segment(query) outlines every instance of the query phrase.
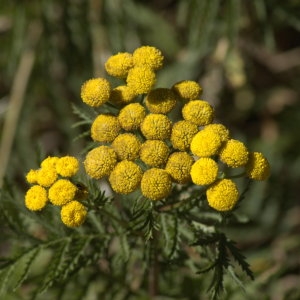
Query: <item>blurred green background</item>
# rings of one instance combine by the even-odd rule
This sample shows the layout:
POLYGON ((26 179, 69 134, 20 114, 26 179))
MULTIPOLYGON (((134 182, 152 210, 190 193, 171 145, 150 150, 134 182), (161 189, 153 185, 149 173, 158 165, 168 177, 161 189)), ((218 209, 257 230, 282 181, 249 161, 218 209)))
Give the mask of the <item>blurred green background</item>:
POLYGON ((104 76, 104 62, 110 55, 124 51, 132 51, 141 45, 152 45, 160 49, 165 56, 165 66, 158 74, 157 87, 169 87, 177 81, 185 79, 198 81, 204 90, 203 99, 208 101, 215 107, 218 121, 229 127, 233 136, 246 142, 250 150, 263 152, 271 163, 272 177, 266 182, 253 184, 242 207, 242 211, 251 221, 230 231, 230 236, 236 241, 247 257, 256 277, 255 281, 246 284, 248 296, 242 295, 235 291, 228 291, 228 299, 300 299, 300 195, 300 100, 300 5, 298 0, 277 1, 273 0, 157 0, 153 1, 113 0, 26 0, 5 0, 0 3, 0 161, 1 173, 22 192, 27 188, 23 176, 30 168, 37 168, 39 155, 68 154, 77 155, 86 145, 86 139, 73 140, 82 131, 71 126, 77 119, 72 110, 72 104, 81 105, 80 94, 81 83, 95 76, 104 76))

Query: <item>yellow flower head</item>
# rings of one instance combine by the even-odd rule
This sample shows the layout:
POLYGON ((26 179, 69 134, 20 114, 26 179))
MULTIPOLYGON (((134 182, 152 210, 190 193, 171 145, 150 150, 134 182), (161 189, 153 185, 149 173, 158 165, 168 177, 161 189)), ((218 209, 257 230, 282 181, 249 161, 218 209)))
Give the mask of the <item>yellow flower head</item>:
POLYGON ((164 88, 158 88, 150 91, 147 95, 145 99, 145 103, 147 107, 151 113, 157 113, 166 114, 172 110, 176 104, 177 98, 176 94, 170 89, 164 88))
POLYGON ((219 134, 220 137, 222 142, 226 142, 229 138, 230 136, 229 131, 224 125, 220 124, 210 124, 204 127, 206 128, 204 128, 207 132, 207 130, 211 130, 218 134, 219 134))
POLYGON ((186 100, 192 100, 199 99, 202 93, 202 89, 200 85, 196 82, 195 81, 183 80, 185 81, 181 81, 173 85, 172 89, 183 99, 186 100))
POLYGON ((170 194, 172 187, 172 183, 170 175, 168 174, 166 170, 161 169, 157 168, 153 168, 148 170, 143 174, 143 176, 141 182, 141 191, 143 195, 151 200, 160 200, 166 197, 170 194))
POLYGON ((49 194, 48 196, 51 203, 55 205, 61 206, 64 205, 74 199, 75 196, 77 191, 77 187, 70 181, 66 179, 59 179, 50 187, 48 192, 49 194))
POLYGON ((58 175, 56 169, 52 167, 47 167, 49 168, 44 167, 40 169, 39 168, 37 175, 37 183, 42 186, 44 187, 48 187, 52 185, 57 179, 58 175))
POLYGON ((199 126, 202 126, 210 124, 213 120, 214 116, 214 110, 211 105, 207 102, 202 100, 194 100, 185 104, 182 110, 182 114, 184 119, 193 123, 199 126))
POLYGON ((182 120, 175 123, 172 128, 171 137, 171 141, 174 148, 183 151, 188 150, 190 147, 191 142, 194 136, 198 131, 198 126, 193 123, 192 123, 188 121, 182 120))
POLYGON ((33 211, 37 211, 43 209, 45 206, 48 200, 47 196, 47 192, 46 189, 38 185, 34 185, 28 190, 25 196, 25 204, 28 209, 33 211))
POLYGON ((150 46, 144 46, 137 48, 133 53, 133 61, 135 66, 146 66, 151 69, 156 70, 160 69, 163 65, 163 60, 164 58, 161 52, 161 51, 154 47, 150 46))
POLYGON ((61 211, 61 219, 64 224, 69 227, 77 227, 83 224, 86 218, 87 214, 87 210, 84 205, 79 202, 75 200, 74 200, 62 206, 61 211))
POLYGON ((113 141, 112 146, 112 147, 115 151, 119 160, 134 160, 138 158, 141 145, 141 143, 139 139, 133 134, 129 133, 125 133, 117 136, 115 140, 113 141))
POLYGON ((72 156, 64 156, 59 159, 56 165, 56 170, 58 174, 64 177, 69 177, 73 176, 78 172, 79 168, 79 164, 78 159, 72 156))
POLYGON ((169 118, 166 116, 162 114, 148 114, 143 121, 141 125, 141 130, 144 136, 148 139, 164 140, 169 138, 171 133, 172 124, 169 118))
POLYGON ((140 94, 144 94, 149 92, 155 83, 156 79, 156 77, 154 71, 148 67, 142 66, 138 67, 135 67, 131 69, 130 70, 127 77, 127 86, 133 90, 133 91, 136 95, 140 94))
POLYGON ((174 182, 181 183, 181 184, 188 183, 191 179, 190 173, 194 160, 187 152, 174 152, 169 156, 165 169, 169 174, 173 180, 174 182))
POLYGON ((249 155, 249 153, 245 145, 241 142, 237 140, 231 139, 226 142, 226 143, 221 149, 219 154, 220 158, 221 161, 231 167, 235 168, 245 166, 248 161, 249 155))
POLYGON ((216 133, 210 130, 204 130, 206 129, 199 131, 193 138, 190 147, 193 154, 198 156, 199 157, 208 157, 217 154, 220 147, 222 143, 220 136, 216 133))
POLYGON ((144 107, 140 104, 138 103, 134 103, 127 105, 123 108, 121 110, 118 117, 119 122, 121 126, 124 130, 130 131, 135 130, 139 128, 146 115, 146 111, 144 107))
POLYGON ((268 161, 261 152, 251 152, 249 155, 249 159, 247 164, 246 167, 246 171, 249 178, 260 181, 266 180, 269 177, 270 173, 270 166, 268 161))
POLYGON ((60 157, 49 157, 51 156, 48 157, 41 162, 41 168, 50 168, 48 167, 56 168, 56 163, 58 162, 59 158, 60 157))
POLYGON ((92 178, 96 179, 100 179, 107 175, 109 175, 117 163, 117 155, 115 151, 111 148, 107 146, 99 146, 99 147, 92 149, 87 155, 84 162, 84 165, 86 173, 92 178))
POLYGON ((28 183, 33 184, 37 183, 38 174, 39 170, 35 170, 31 169, 26 175, 26 179, 28 183))
POLYGON ((132 54, 131 54, 127 52, 123 52, 114 55, 109 58, 108 59, 105 64, 105 68, 108 74, 115 77, 120 78, 126 78, 126 77, 128 73, 129 69, 133 67, 133 61, 132 54))
POLYGON ((110 115, 106 115, 102 114, 97 116, 97 117, 94 121, 91 127, 91 136, 94 141, 105 142, 111 142, 116 138, 119 133, 121 129, 121 127, 117 117, 110 115))
POLYGON ((103 78, 95 78, 87 81, 82 85, 81 92, 81 97, 83 102, 92 107, 98 107, 108 101, 110 96, 111 88, 109 81, 103 78))
POLYGON ((208 185, 212 183, 217 179, 218 171, 218 165, 213 159, 204 157, 206 158, 201 158, 194 163, 191 169, 191 177, 194 184, 201 185, 208 185))
POLYGON ((154 167, 159 167, 165 164, 169 155, 169 148, 166 143, 160 140, 147 140, 142 144, 140 152, 140 159, 149 166, 154 167))
POLYGON ((239 193, 236 185, 232 180, 228 179, 221 179, 216 182, 211 186, 207 189, 206 194, 209 206, 210 206, 216 210, 221 211, 229 211, 233 209, 237 202, 239 197, 239 193))
POLYGON ((136 96, 136 95, 132 88, 131 88, 126 85, 120 85, 122 86, 118 86, 111 91, 110 99, 109 100, 116 105, 120 105, 129 103, 133 101, 136 96))
POLYGON ((116 166, 111 173, 109 177, 109 181, 113 190, 118 193, 123 194, 128 194, 136 190, 138 187, 140 183, 143 174, 141 169, 138 165, 131 161, 126 160, 122 160, 124 161, 119 162, 116 166))

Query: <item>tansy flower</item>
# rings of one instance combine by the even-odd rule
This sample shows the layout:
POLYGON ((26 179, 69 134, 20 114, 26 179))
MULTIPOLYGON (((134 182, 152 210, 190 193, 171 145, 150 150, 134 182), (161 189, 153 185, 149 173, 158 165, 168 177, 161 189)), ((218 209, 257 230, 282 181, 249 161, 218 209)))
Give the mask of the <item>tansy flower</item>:
POLYGON ((165 169, 169 174, 171 177, 173 181, 183 184, 189 182, 191 179, 190 173, 194 160, 188 153, 184 152, 173 152, 169 157, 167 161, 165 169))
POLYGON ((72 156, 63 156, 65 157, 61 157, 56 164, 56 170, 58 174, 64 177, 69 177, 73 176, 78 172, 79 168, 79 164, 78 159, 72 156))
POLYGON ((47 192, 46 189, 38 185, 34 185, 26 192, 25 199, 25 204, 28 209, 33 211, 37 211, 43 209, 45 206, 48 200, 47 196, 47 192))
POLYGON ((249 155, 249 159, 247 164, 246 167, 246 172, 248 177, 252 179, 261 181, 265 180, 269 177, 270 173, 270 166, 268 161, 261 152, 251 152, 249 155))
POLYGON ((141 125, 141 130, 144 136, 148 139, 154 139, 161 140, 168 139, 170 136, 171 132, 172 124, 168 117, 162 114, 148 114, 143 121, 141 125))
POLYGON ((151 113, 158 113, 165 114, 169 112, 173 109, 176 104, 176 95, 171 89, 163 88, 158 88, 150 91, 147 95, 145 99, 145 103, 147 107, 151 113))
POLYGON ((137 189, 140 183, 142 176, 142 171, 140 167, 136 164, 131 161, 126 160, 122 160, 124 161, 119 162, 116 166, 111 173, 109 177, 109 181, 113 190, 118 193, 123 194, 128 194, 132 192, 137 189))
POLYGON ((169 148, 166 143, 160 140, 146 140, 142 145, 140 151, 140 159, 149 166, 154 167, 159 167, 165 164, 169 155, 169 148))
POLYGON ((146 115, 146 111, 144 107, 140 104, 138 103, 134 103, 127 105, 123 108, 121 110, 118 117, 119 122, 121 126, 124 130, 130 131, 135 130, 139 128, 146 115))
POLYGON ((216 210, 221 211, 228 211, 233 209, 237 202, 239 197, 239 193, 236 185, 232 180, 228 179, 221 179, 208 188, 206 192, 208 202, 209 206, 210 206, 216 210))
POLYGON ((37 179, 39 170, 37 170, 31 169, 26 175, 26 179, 28 183, 33 184, 37 183, 37 179))
POLYGON ((202 89, 200 85, 196 82, 195 81, 183 80, 174 84, 172 88, 182 99, 187 100, 192 100, 199 99, 199 98, 202 93, 202 89))
POLYGON ((118 86, 111 91, 110 98, 109 100, 113 103, 117 105, 127 104, 128 103, 132 102, 135 97, 136 97, 136 93, 133 90, 133 89, 125 85, 120 85, 122 86, 118 86))
POLYGON ((115 140, 114 141, 113 140, 112 147, 115 151, 119 160, 134 160, 138 158, 141 145, 141 143, 138 138, 133 134, 129 133, 125 133, 117 136, 115 140))
POLYGON ((50 167, 55 168, 56 166, 56 164, 59 159, 59 157, 49 157, 51 156, 48 157, 41 162, 41 168, 48 168, 50 167))
POLYGON ((86 218, 87 212, 87 210, 84 205, 79 202, 75 200, 74 200, 62 206, 61 211, 61 219, 64 224, 69 227, 77 227, 81 225, 82 225, 86 218))
POLYGON ((157 168, 153 168, 148 170, 143 174, 143 176, 141 182, 141 191, 143 195, 151 200, 160 200, 166 197, 170 194, 172 187, 172 183, 171 178, 167 171, 157 168))
POLYGON ((155 84, 156 78, 154 71, 148 67, 142 66, 138 67, 135 67, 131 69, 130 70, 127 77, 127 86, 133 90, 133 91, 136 95, 140 94, 144 94, 149 92, 154 84, 155 84))
POLYGON ((207 124, 204 128, 207 132, 207 130, 211 130, 218 134, 220 137, 222 142, 226 142, 229 138, 230 136, 229 131, 224 125, 220 124, 210 124, 208 126, 207 124))
POLYGON ((220 158, 221 161, 231 167, 235 168, 244 166, 248 162, 249 154, 249 153, 245 145, 241 142, 237 140, 231 139, 226 142, 226 143, 221 149, 219 154, 220 158))
POLYGON ((86 173, 91 177, 95 179, 100 179, 105 176, 110 174, 113 169, 117 163, 117 155, 115 151, 111 148, 107 146, 100 146, 96 148, 95 148, 88 152, 84 162, 84 165, 86 173))
POLYGON ((213 159, 209 158, 201 158, 198 160, 192 165, 191 170, 191 177, 194 184, 201 185, 208 185, 212 183, 217 179, 218 171, 218 165, 213 159))
POLYGON ((199 157, 208 157, 217 154, 222 142, 220 136, 216 133, 210 130, 205 131, 205 129, 200 131, 193 137, 190 147, 193 154, 198 156, 199 157))
POLYGON ((190 148, 190 144, 194 136, 198 131, 198 126, 188 121, 182 120, 177 122, 173 125, 171 133, 171 137, 170 139, 174 148, 183 151, 187 150, 190 148))
POLYGON ((133 61, 135 66, 146 66, 154 70, 157 70, 161 68, 163 64, 163 60, 164 58, 161 52, 161 51, 154 47, 150 46, 144 46, 137 48, 133 53, 133 61))
POLYGON ((98 107, 108 101, 110 96, 111 88, 109 81, 103 78, 95 78, 87 81, 82 85, 81 92, 81 97, 83 102, 92 107, 98 107))
POLYGON ((133 61, 132 54, 131 54, 127 52, 122 52, 109 57, 105 64, 105 68, 108 74, 115 77, 122 78, 126 78, 126 77, 128 73, 129 69, 133 67, 133 61))
POLYGON ((121 129, 121 127, 117 117, 110 115, 108 115, 100 114, 94 121, 91 127, 91 136, 94 141, 105 142, 111 142, 116 138, 119 133, 121 129))
POLYGON ((50 187, 57 179, 58 175, 56 169, 52 167, 42 167, 42 168, 38 170, 37 177, 37 183, 42 186, 45 187, 50 187))
POLYGON ((210 124, 213 120, 214 116, 214 110, 211 105, 207 102, 202 100, 194 100, 185 104, 182 110, 182 114, 184 119, 193 123, 199 126, 202 126, 210 124))
POLYGON ((48 192, 49 194, 48 196, 51 203, 55 205, 61 206, 64 205, 74 199, 75 196, 77 191, 77 187, 70 181, 66 179, 59 179, 50 187, 48 192))

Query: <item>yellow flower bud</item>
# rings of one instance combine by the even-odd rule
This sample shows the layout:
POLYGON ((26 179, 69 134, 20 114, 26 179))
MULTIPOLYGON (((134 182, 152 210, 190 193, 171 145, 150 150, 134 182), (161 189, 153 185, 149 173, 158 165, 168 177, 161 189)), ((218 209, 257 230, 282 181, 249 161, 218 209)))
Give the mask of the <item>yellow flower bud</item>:
POLYGON ((134 134, 128 133, 124 133, 116 137, 112 144, 112 147, 115 151, 119 160, 134 160, 138 158, 141 145, 141 143, 138 138, 134 134))
POLYGON ((41 168, 50 168, 48 167, 56 168, 56 163, 58 162, 59 158, 60 157, 49 157, 51 156, 48 157, 41 162, 41 168))
POLYGON ((45 206, 48 200, 47 193, 46 189, 38 185, 34 185, 26 192, 25 199, 25 204, 28 209, 33 211, 37 211, 43 209, 45 206))
POLYGON ((77 191, 77 187, 70 181, 66 179, 59 179, 50 187, 48 192, 49 194, 48 196, 51 203, 55 205, 61 206, 64 205, 74 199, 75 196, 77 191))
POLYGON ((149 166, 154 167, 159 167, 165 164, 169 155, 169 148, 166 143, 160 140, 146 140, 142 145, 140 151, 140 159, 149 166))
POLYGON ((218 171, 218 165, 213 159, 209 158, 201 158, 198 160, 192 165, 191 170, 191 176, 193 183, 197 184, 198 185, 208 185, 212 183, 217 179, 218 171))
POLYGON ((269 177, 270 173, 270 166, 268 161, 261 152, 251 152, 249 155, 249 159, 247 164, 246 167, 246 171, 249 178, 260 181, 266 180, 269 177))
POLYGON ((202 93, 202 89, 200 85, 197 82, 193 81, 183 80, 185 81, 176 82, 178 83, 174 84, 172 88, 182 99, 187 100, 192 100, 199 99, 202 93))
POLYGON ((144 107, 140 104, 138 103, 134 103, 127 105, 121 109, 118 118, 120 124, 123 129, 129 131, 135 130, 139 128, 146 115, 146 111, 144 107))
POLYGON ((26 179, 28 183, 33 184, 37 183, 38 174, 39 170, 35 170, 31 169, 26 175, 26 179))
POLYGON ((115 77, 120 78, 126 78, 127 75, 129 70, 133 67, 133 61, 132 54, 131 54, 127 52, 121 52, 109 57, 105 64, 105 68, 108 74, 115 77))
POLYGON ((136 96, 136 95, 132 88, 129 87, 125 85, 122 85, 115 88, 111 91, 110 99, 109 99, 113 104, 118 105, 126 104, 132 102, 136 96))
POLYGON ((222 142, 226 142, 229 138, 230 136, 229 131, 224 125, 220 124, 210 124, 208 126, 207 124, 204 128, 207 132, 207 130, 211 130, 216 133, 220 136, 222 142))
POLYGON ((87 214, 87 210, 84 205, 79 202, 75 200, 74 200, 62 206, 61 211, 61 219, 64 224, 69 227, 77 227, 81 225, 82 225, 86 218, 87 214))
POLYGON ((57 179, 58 175, 56 169, 52 167, 44 167, 40 169, 39 168, 37 175, 37 183, 42 186, 45 187, 50 187, 57 179))
POLYGON ((164 58, 161 52, 161 51, 154 47, 150 46, 144 46, 137 48, 133 53, 133 61, 135 66, 146 66, 154 70, 157 70, 161 68, 163 64, 163 60, 164 58))
POLYGON ((58 174, 64 177, 69 177, 73 176, 78 172, 79 168, 79 164, 78 159, 72 156, 64 156, 59 159, 56 164, 56 170, 58 174))

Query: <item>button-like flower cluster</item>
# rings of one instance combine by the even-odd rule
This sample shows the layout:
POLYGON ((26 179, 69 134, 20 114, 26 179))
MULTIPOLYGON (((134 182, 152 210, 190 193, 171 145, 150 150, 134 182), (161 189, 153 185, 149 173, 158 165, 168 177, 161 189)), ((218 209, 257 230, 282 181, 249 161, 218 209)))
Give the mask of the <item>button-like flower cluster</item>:
MULTIPOLYGON (((156 47, 144 46, 137 49, 132 53, 123 52, 110 57, 105 64, 107 73, 124 81, 120 85, 112 88, 105 78, 90 79, 82 85, 81 95, 83 102, 93 107, 99 107, 108 103, 118 108, 116 112, 98 114, 91 127, 91 136, 94 141, 99 143, 98 147, 91 150, 86 156, 84 163, 86 174, 95 179, 100 179, 107 176, 113 191, 122 194, 127 194, 139 189, 143 196, 152 200, 162 200, 170 195, 175 184, 191 184, 205 186, 208 205, 219 211, 228 211, 233 209, 239 198, 239 191, 234 181, 228 175, 228 169, 242 168, 245 176, 255 180, 266 180, 270 171, 268 160, 261 153, 249 151, 243 142, 231 138, 229 130, 222 124, 213 123, 214 119, 214 108, 206 101, 200 98, 202 91, 201 85, 194 81, 186 80, 178 82, 169 88, 154 88, 156 73, 163 65, 163 55, 156 47), (178 111, 182 112, 180 118, 175 117, 178 111)), ((49 174, 49 185, 53 184, 53 175, 49 174)))

